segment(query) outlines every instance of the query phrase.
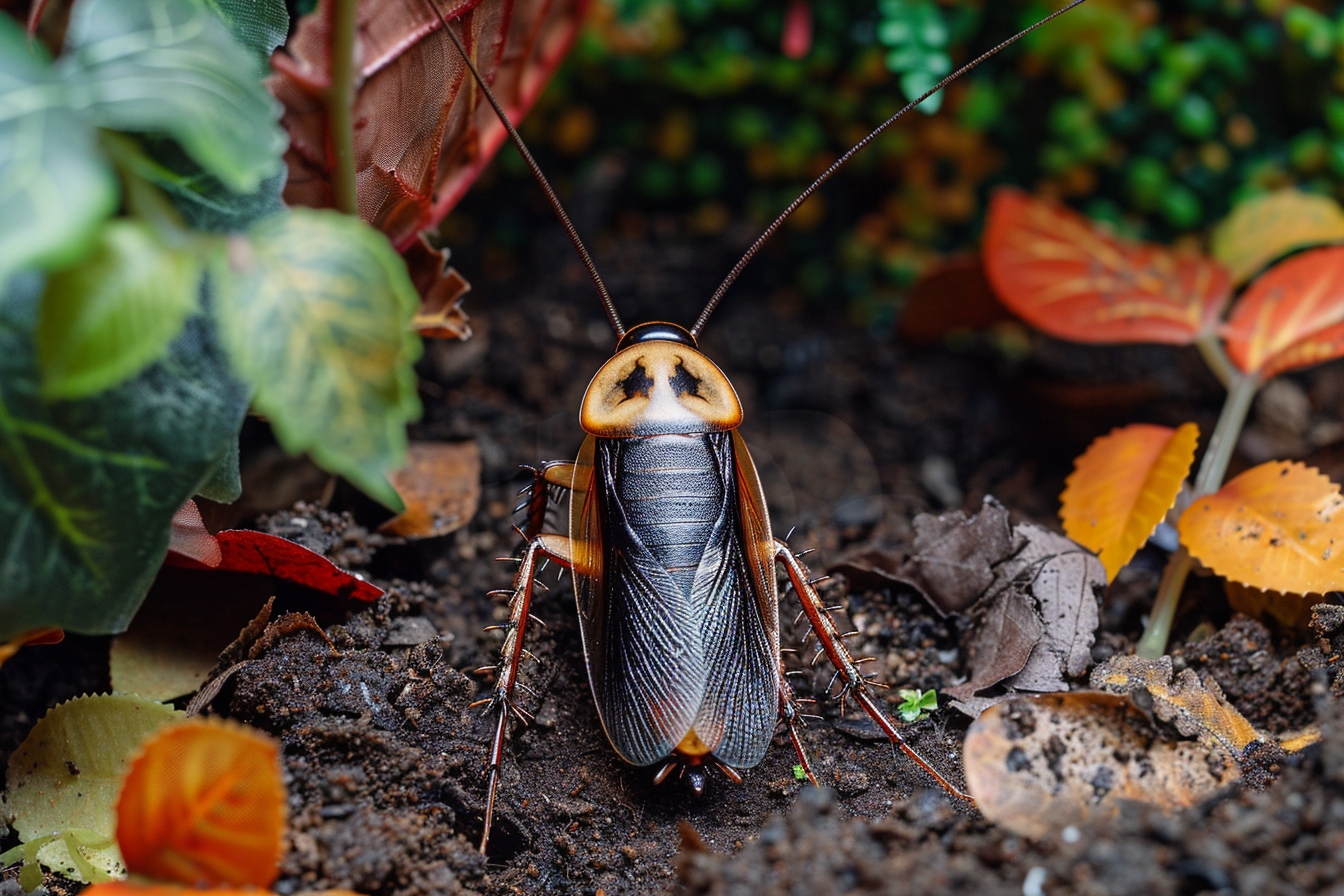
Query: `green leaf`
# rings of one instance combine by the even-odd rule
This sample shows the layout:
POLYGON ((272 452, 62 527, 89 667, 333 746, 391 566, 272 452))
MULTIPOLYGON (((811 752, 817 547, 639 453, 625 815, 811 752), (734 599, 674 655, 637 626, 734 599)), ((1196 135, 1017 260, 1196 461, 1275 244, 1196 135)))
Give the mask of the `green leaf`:
POLYGON ((236 369, 256 387, 255 407, 269 417, 280 443, 291 452, 307 451, 320 465, 341 475, 388 506, 400 509, 400 502, 384 475, 405 462, 405 424, 420 414, 413 363, 420 354, 420 340, 408 327, 419 301, 404 264, 383 235, 357 219, 330 211, 298 210, 259 223, 248 240, 234 239, 227 257, 217 262, 220 333, 236 369))
POLYGON ((224 504, 230 504, 241 498, 242 488, 240 466, 240 447, 238 435, 229 440, 227 452, 206 480, 198 489, 197 494, 206 499, 224 504))
POLYGON ((100 634, 122 631, 143 598, 165 554, 172 516, 223 458, 247 407, 247 387, 233 378, 206 316, 193 317, 164 358, 132 380, 94 398, 51 403, 41 398, 35 332, 43 284, 38 276, 13 277, 8 293, 0 297, 0 583, 0 640, 39 627, 58 626, 75 633, 100 634))
POLYGON ((197 162, 234 192, 251 192, 279 171, 287 140, 278 126, 279 106, 261 86, 253 56, 235 42, 226 25, 202 5, 191 0, 81 0, 72 8, 66 50, 56 65, 73 96, 97 125, 116 130, 169 134, 197 162))
POLYGON ((49 277, 38 320, 37 345, 43 376, 43 395, 48 398, 77 398, 101 392, 132 377, 164 354, 195 308, 201 269, 194 252, 165 246, 148 226, 131 218, 109 222, 92 254, 80 263, 49 277))
POLYGON ((64 87, 53 78, 52 68, 36 45, 30 46, 19 24, 0 14, 0 209, 0 289, 11 274, 23 268, 60 266, 69 263, 87 251, 103 220, 115 209, 119 190, 113 172, 98 150, 95 129, 67 106, 64 87))
POLYGON ((38 861, 68 878, 86 881, 109 875, 120 877, 125 873, 115 841, 115 804, 129 759, 150 732, 168 722, 184 717, 184 713, 141 697, 100 695, 76 698, 52 708, 36 725, 9 759, 5 805, 22 843, 51 838, 35 855, 38 861), (56 831, 76 836, 51 837, 56 831))
POLYGON ((286 208, 282 198, 287 172, 284 168, 261 183, 255 191, 242 193, 231 190, 218 179, 205 172, 174 141, 164 138, 147 137, 143 142, 147 163, 138 168, 137 175, 159 188, 173 203, 186 225, 196 230, 218 233, 236 233, 244 231, 264 217, 284 212, 286 208))
POLYGON ((227 24, 236 40, 256 55, 260 64, 265 64, 273 50, 285 42, 288 33, 289 17, 283 0, 203 0, 214 13, 227 24))

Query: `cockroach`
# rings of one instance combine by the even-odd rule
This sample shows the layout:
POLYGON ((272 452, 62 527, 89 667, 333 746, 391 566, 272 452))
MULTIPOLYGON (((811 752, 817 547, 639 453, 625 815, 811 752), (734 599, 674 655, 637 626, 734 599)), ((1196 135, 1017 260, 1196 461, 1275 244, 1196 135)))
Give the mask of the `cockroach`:
POLYGON ((839 684, 839 697, 855 701, 895 746, 954 798, 974 803, 910 746, 872 696, 877 683, 860 671, 803 561, 773 532, 759 478, 739 429, 743 411, 729 378, 697 348, 698 335, 732 283, 784 221, 848 160, 909 110, 1004 47, 1084 1, 1076 0, 976 58, 892 116, 833 163, 776 218, 733 267, 689 329, 664 321, 626 328, 581 239, 544 175, 442 13, 443 26, 543 191, 586 267, 618 340, 615 353, 595 374, 583 398, 579 421, 586 436, 574 462, 550 462, 535 470, 526 508, 525 547, 509 594, 509 619, 492 695, 481 702, 497 719, 487 762, 488 792, 480 850, 484 853, 489 840, 510 717, 527 718, 514 699, 536 577, 542 561, 554 561, 572 573, 587 673, 602 727, 617 755, 634 766, 658 766, 655 784, 679 770, 700 793, 712 767, 734 782, 762 760, 782 720, 807 780, 818 784, 796 728, 801 714, 782 667, 776 566, 782 566, 839 684), (570 491, 569 535, 543 531, 552 487, 570 491))

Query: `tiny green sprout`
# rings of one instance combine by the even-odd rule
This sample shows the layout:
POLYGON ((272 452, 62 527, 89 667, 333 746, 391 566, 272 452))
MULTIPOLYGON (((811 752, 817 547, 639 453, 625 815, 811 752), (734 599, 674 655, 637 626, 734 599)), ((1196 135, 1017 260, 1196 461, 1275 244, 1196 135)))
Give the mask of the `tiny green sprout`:
POLYGON ((801 781, 807 779, 806 771, 803 765, 799 764, 795 764, 792 769, 795 780, 801 781))
POLYGON ((910 723, 918 721, 938 708, 936 690, 923 691, 918 689, 899 689, 898 694, 904 701, 897 709, 903 721, 910 723))

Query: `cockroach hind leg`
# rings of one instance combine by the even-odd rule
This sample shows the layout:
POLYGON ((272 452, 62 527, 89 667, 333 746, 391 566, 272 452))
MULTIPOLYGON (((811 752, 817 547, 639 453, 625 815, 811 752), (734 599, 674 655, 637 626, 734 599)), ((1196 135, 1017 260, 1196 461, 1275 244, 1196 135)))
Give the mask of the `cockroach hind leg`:
POLYGON ((840 697, 854 700, 879 727, 895 747, 900 749, 907 757, 935 780, 949 795, 974 806, 973 798, 952 784, 906 742, 895 725, 878 706, 870 694, 871 684, 860 672, 824 602, 811 583, 809 570, 788 547, 784 540, 776 539, 776 558, 784 567, 821 648, 814 662, 824 655, 838 672, 831 683, 840 682, 840 697))

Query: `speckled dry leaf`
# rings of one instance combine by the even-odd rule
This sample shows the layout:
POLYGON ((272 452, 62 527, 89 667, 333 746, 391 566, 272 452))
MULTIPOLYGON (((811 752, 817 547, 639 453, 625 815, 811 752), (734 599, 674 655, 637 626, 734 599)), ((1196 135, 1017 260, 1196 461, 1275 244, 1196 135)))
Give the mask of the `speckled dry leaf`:
POLYGON ((1264 590, 1247 586, 1229 579, 1224 581, 1224 590, 1232 609, 1249 617, 1263 620, 1267 617, 1288 628, 1306 631, 1310 626, 1313 606, 1320 598, 1309 598, 1303 595, 1264 590))
POLYGON ((1319 594, 1344 589, 1344 500, 1337 485, 1315 470, 1299 463, 1275 461, 1257 466, 1226 483, 1218 492, 1195 499, 1177 523, 1182 542, 1194 557, 1217 574, 1253 587, 1297 594, 1319 594))
POLYGON ((1229 357, 1240 370, 1268 379, 1284 371, 1315 365, 1344 355, 1344 245, 1308 251, 1290 258, 1272 267, 1254 281, 1238 299, 1220 333, 1225 341, 1229 357))
POLYGON ((195 719, 168 726, 148 740, 129 768, 117 806, 117 836, 128 870, 134 874, 199 887, 222 886, 268 886, 275 880, 283 847, 286 797, 278 760, 279 744, 259 732, 225 721, 195 719))
MULTIPOLYGON (((138 697, 101 695, 76 698, 49 710, 10 757, 7 773, 6 807, 22 843, 62 830, 83 829, 112 839, 115 829, 114 805, 129 757, 152 730, 183 715, 170 707, 138 697)), ((84 879, 77 872, 63 841, 46 844, 38 854, 39 862, 75 879, 84 879)), ((84 849, 84 857, 95 867, 116 875, 123 873, 120 853, 114 845, 103 849, 84 849)))
POLYGON ((1005 305, 1033 326, 1060 338, 1082 342, 1148 342, 1188 344, 1215 328, 1230 293, 1230 280, 1225 270, 1215 261, 1197 256, 1179 255, 1160 245, 1123 241, 1097 229, 1088 219, 1058 204, 1033 197, 1021 191, 1007 188, 995 192, 987 217, 982 251, 990 282, 1005 305))
POLYGON ((475 442, 418 442, 408 447, 408 464, 392 474, 390 482, 406 506, 403 512, 379 528, 381 532, 414 539, 445 535, 467 523, 475 513, 479 502, 481 466, 479 449, 475 442))
POLYGON ((1211 237, 1211 254, 1226 266, 1234 284, 1241 284, 1274 259, 1293 250, 1315 245, 1344 242, 1344 210, 1329 196, 1305 193, 1293 188, 1285 188, 1238 203, 1229 216, 1216 226, 1211 237))
POLYGON ((1071 538, 1099 555, 1110 582, 1148 539, 1174 503, 1192 464, 1198 439, 1198 427, 1190 422, 1177 429, 1141 423, 1119 428, 1097 439, 1078 457, 1061 498, 1060 515, 1065 531, 1071 538))
POLYGON ((964 758, 968 787, 985 817, 1019 835, 1036 838, 1115 812, 1120 799, 1139 800, 1169 811, 1190 806, 1240 777, 1237 763, 1225 751, 1193 741, 1164 740, 1150 720, 1124 697, 1087 691, 1014 698, 986 709, 970 727, 965 741, 964 758))
POLYGON ((965 683, 944 688, 945 694, 966 701, 977 692, 997 684, 1022 670, 1042 636, 1043 626, 1030 592, 1024 587, 1003 589, 999 593, 977 605, 972 616, 972 633, 965 647, 970 677, 965 683))

